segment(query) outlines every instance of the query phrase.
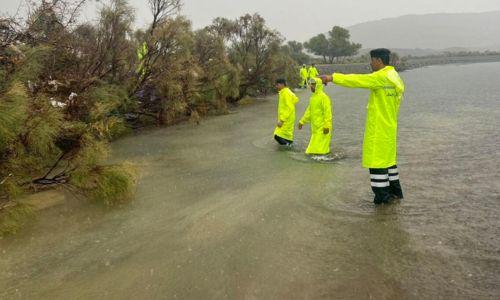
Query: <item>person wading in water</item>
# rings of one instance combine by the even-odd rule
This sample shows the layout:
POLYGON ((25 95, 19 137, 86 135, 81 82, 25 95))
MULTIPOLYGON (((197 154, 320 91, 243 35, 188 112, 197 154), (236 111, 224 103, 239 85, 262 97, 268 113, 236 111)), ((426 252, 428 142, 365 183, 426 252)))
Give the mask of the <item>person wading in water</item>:
POLYGON ((403 193, 400 183, 397 165, 397 143, 398 113, 405 89, 404 83, 393 66, 390 66, 390 50, 381 48, 370 51, 372 74, 353 74, 347 75, 335 72, 331 75, 320 76, 324 83, 332 82, 337 85, 352 88, 362 88, 371 90, 367 111, 366 126, 363 147, 363 167, 370 169, 371 186, 375 196, 374 200, 375 204, 385 203, 394 198, 403 199, 403 193))

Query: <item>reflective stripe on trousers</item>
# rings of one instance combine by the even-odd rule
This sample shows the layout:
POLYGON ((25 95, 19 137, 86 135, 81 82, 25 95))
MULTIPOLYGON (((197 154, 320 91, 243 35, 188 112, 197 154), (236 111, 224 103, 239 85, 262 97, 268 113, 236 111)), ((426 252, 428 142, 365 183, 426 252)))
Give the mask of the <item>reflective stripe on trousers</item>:
POLYGON ((389 201, 391 197, 403 198, 403 195, 399 179, 399 174, 397 166, 393 166, 385 169, 370 169, 370 173, 371 185, 372 189, 375 194, 374 202, 378 204, 379 203, 385 203, 389 201))

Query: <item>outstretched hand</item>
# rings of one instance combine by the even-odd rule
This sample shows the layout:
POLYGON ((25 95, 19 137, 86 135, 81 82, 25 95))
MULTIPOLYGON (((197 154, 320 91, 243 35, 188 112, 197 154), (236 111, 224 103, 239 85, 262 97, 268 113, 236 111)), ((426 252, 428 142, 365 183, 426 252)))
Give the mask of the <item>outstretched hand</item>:
POLYGON ((298 124, 298 129, 301 130, 302 130, 303 126, 303 124, 301 123, 298 124))
POLYGON ((328 82, 333 82, 333 77, 330 75, 320 75, 319 78, 321 78, 321 79, 323 83, 323 84, 327 85, 328 82))

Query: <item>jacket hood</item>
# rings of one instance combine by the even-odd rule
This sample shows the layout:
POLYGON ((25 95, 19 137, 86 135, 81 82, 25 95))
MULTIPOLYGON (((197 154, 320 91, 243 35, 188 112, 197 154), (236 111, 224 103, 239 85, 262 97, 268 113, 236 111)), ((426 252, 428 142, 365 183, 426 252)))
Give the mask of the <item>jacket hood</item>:
POLYGON ((295 104, 299 102, 299 98, 291 91, 289 87, 284 87, 283 89, 279 91, 280 96, 282 93, 290 94, 291 98, 293 104, 295 104))
POLYGON ((401 95, 405 92, 405 86, 402 80, 399 75, 394 68, 395 67, 389 66, 388 69, 387 73, 387 77, 391 83, 395 88, 398 94, 401 95))
POLYGON ((313 78, 309 80, 314 80, 316 83, 316 88, 314 94, 318 94, 322 92, 323 92, 324 88, 322 79, 318 78, 313 78))

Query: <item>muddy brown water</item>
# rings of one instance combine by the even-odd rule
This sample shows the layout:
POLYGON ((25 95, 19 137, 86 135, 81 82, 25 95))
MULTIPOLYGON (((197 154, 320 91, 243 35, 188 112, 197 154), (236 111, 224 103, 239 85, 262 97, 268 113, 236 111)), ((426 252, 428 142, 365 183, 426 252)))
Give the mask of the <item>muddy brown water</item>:
MULTIPOLYGON (((400 171, 406 198, 403 202, 381 207, 373 206, 367 171, 360 167, 365 108, 368 92, 329 86, 326 90, 334 100, 335 120, 334 148, 340 159, 327 163, 310 162, 301 152, 306 148, 308 131, 298 132, 296 151, 281 151, 272 140, 276 102, 274 97, 238 109, 234 114, 206 119, 198 126, 189 124, 150 131, 118 141, 113 146, 113 160, 134 162, 141 174, 136 199, 123 207, 109 210, 77 199, 40 213, 39 220, 18 235, 0 240, 0 299, 500 299, 500 154, 500 102, 500 63, 431 67, 402 73, 408 89, 400 114, 400 171)), ((309 92, 301 91, 298 115, 304 111, 309 92)))

